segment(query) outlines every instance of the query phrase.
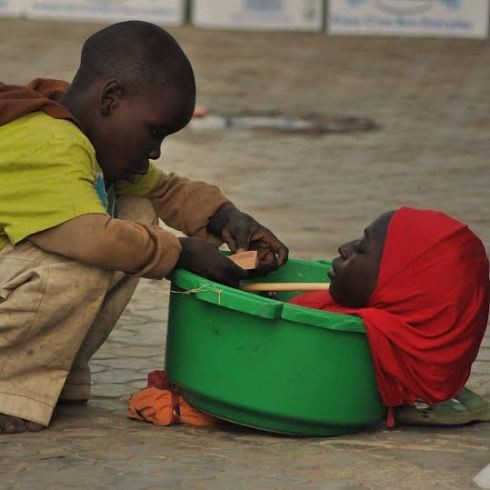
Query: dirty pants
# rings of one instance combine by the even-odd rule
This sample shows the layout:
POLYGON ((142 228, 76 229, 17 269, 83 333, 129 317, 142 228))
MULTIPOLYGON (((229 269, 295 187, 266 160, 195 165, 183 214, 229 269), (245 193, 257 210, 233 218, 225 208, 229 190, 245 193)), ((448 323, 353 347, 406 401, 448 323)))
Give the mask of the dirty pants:
MULTIPOLYGON (((90 374, 88 363, 91 357, 107 338, 131 298, 139 279, 120 272, 109 271, 86 265, 62 256, 45 252, 27 240, 13 247, 9 245, 0 250, 0 414, 12 415, 47 426, 59 398, 70 400, 87 400, 90 395, 90 374)), ((157 224, 157 218, 150 200, 133 196, 124 196, 119 199, 117 205, 117 218, 149 224, 157 224)))

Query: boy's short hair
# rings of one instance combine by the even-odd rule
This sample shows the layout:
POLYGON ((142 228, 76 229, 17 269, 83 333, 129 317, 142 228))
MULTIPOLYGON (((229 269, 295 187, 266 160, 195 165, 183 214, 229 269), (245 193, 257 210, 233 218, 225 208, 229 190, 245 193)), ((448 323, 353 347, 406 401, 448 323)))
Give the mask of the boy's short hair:
POLYGON ((147 22, 139 21, 127 21, 111 25, 95 33, 85 41, 82 50, 80 67, 72 83, 73 89, 84 89, 96 80, 108 77, 118 79, 128 92, 134 92, 145 86, 154 85, 163 85, 171 80, 183 85, 190 90, 195 91, 195 81, 191 64, 176 40, 167 32, 158 26, 147 22))

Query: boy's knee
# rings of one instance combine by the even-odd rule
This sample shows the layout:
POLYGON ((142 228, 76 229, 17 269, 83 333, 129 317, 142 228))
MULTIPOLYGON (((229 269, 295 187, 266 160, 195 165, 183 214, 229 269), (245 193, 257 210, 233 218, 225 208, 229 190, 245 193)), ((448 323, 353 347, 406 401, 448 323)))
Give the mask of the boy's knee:
POLYGON ((153 205, 149 199, 143 197, 126 195, 128 196, 122 196, 117 199, 116 208, 116 217, 123 220, 131 221, 145 224, 158 225, 158 217, 153 205))

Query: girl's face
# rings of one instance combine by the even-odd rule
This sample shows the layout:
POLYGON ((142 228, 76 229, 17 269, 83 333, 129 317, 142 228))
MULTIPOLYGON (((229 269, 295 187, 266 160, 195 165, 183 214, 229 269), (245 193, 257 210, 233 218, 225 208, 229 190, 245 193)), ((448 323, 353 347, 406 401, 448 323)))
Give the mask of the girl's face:
POLYGON ((341 305, 353 307, 359 307, 366 306, 370 296, 376 286, 384 245, 389 223, 395 211, 382 214, 366 228, 362 238, 344 244, 339 247, 339 256, 332 261, 332 270, 328 274, 331 280, 330 293, 334 300, 341 305))

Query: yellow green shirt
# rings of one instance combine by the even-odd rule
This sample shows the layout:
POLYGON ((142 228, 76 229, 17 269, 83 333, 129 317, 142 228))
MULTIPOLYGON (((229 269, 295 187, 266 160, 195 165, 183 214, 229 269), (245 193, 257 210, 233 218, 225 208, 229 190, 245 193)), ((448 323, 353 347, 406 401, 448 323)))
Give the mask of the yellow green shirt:
MULTIPOLYGON (((109 204, 101 169, 97 162, 93 146, 79 128, 69 121, 53 118, 42 112, 34 112, 0 127, 0 250, 9 243, 14 245, 30 235, 53 227, 81 215, 92 213, 109 213, 109 204)), ((149 193, 156 185, 162 172, 151 162, 148 173, 130 182, 116 182, 115 191, 117 195, 126 194, 143 196, 149 193)))

